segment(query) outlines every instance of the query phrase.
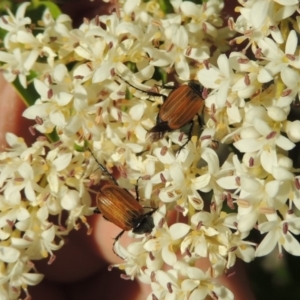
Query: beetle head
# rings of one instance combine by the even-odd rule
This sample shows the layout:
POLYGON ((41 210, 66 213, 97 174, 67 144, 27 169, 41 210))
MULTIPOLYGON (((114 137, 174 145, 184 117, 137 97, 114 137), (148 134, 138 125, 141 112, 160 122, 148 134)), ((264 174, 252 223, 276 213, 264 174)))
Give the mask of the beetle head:
POLYGON ((148 214, 145 214, 142 219, 138 226, 133 229, 133 233, 139 234, 150 233, 154 227, 154 224, 152 216, 148 214))
POLYGON ((201 85, 199 81, 195 80, 190 80, 188 84, 188 85, 193 91, 193 92, 197 94, 201 97, 203 96, 202 94, 204 89, 205 88, 201 85))

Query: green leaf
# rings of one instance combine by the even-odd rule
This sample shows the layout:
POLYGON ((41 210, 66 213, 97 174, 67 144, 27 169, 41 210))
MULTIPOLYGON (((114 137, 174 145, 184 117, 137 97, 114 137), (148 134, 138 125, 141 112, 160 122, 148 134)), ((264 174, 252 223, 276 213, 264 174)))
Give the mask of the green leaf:
POLYGON ((164 13, 170 13, 174 12, 173 10, 173 6, 171 5, 170 0, 159 0, 158 2, 160 6, 164 13))
POLYGON ((46 135, 50 141, 51 140, 53 142, 55 142, 59 140, 59 137, 55 128, 50 134, 46 134, 46 135))
POLYGON ((45 8, 48 8, 53 18, 56 19, 59 15, 63 14, 62 13, 59 7, 54 3, 50 1, 33 1, 32 0, 34 9, 43 9, 43 13, 45 10, 45 8))
POLYGON ((27 86, 27 88, 25 88, 21 85, 19 80, 17 76, 16 80, 12 83, 16 90, 19 95, 27 106, 32 106, 35 102, 38 97, 39 99, 39 95, 36 91, 33 83, 33 79, 38 76, 37 75, 35 72, 31 71, 29 76, 27 76, 27 80, 29 83, 27 86))
POLYGON ((78 152, 82 152, 86 151, 89 147, 89 142, 85 140, 83 143, 83 146, 82 144, 78 144, 74 143, 74 150, 78 152))

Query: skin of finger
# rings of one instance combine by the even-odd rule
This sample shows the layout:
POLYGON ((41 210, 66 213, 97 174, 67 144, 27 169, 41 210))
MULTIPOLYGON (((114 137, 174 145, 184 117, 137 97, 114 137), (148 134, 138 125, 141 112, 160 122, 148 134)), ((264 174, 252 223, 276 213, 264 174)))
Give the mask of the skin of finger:
POLYGON ((67 299, 77 300, 86 299, 94 300, 103 299, 111 299, 134 300, 144 300, 147 296, 142 293, 139 283, 136 281, 129 280, 125 280, 120 277, 121 272, 115 269, 110 272, 104 270, 93 277, 81 282, 80 285, 74 283, 69 285, 65 290, 67 299))
POLYGON ((234 267, 233 268, 233 273, 231 277, 222 276, 220 283, 222 284, 232 291, 235 296, 235 300, 255 300, 254 294, 253 293, 251 289, 250 283, 247 277, 247 275, 245 269, 244 262, 238 259, 234 267))
POLYGON ((78 282, 60 284, 45 280, 37 286, 28 288, 32 299, 54 300, 52 299, 61 300, 65 299, 72 300, 78 300, 87 299, 91 300, 106 299, 139 300, 145 300, 147 296, 141 289, 139 285, 136 281, 124 280, 120 278, 120 274, 117 270, 110 272, 103 270, 103 271, 78 282))
POLYGON ((34 125, 31 121, 21 117, 23 112, 26 107, 17 94, 11 84, 7 83, 0 73, 0 146, 3 150, 7 145, 5 137, 7 132, 15 133, 17 136, 21 136, 25 139, 30 143, 35 139, 29 132, 29 126, 34 125))

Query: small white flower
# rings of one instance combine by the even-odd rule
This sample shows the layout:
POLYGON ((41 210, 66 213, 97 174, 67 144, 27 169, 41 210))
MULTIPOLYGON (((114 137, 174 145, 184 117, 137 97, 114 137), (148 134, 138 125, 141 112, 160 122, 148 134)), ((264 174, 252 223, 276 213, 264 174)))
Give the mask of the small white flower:
POLYGON ((28 2, 23 2, 18 8, 15 17, 9 9, 7 10, 9 15, 5 15, 0 18, 0 28, 1 28, 5 30, 9 32, 8 33, 5 37, 4 42, 4 44, 7 49, 11 49, 11 44, 14 45, 18 43, 18 39, 17 37, 20 32, 26 32, 27 30, 26 25, 27 25, 31 24, 31 20, 29 17, 25 17, 26 8, 31 4, 28 2))
POLYGON ((216 103, 218 108, 224 107, 227 98, 230 91, 230 86, 236 81, 236 77, 232 70, 232 68, 228 59, 225 54, 219 56, 218 61, 217 59, 218 68, 211 66, 207 69, 205 68, 201 69, 198 73, 198 81, 202 84, 207 88, 213 89, 216 94, 216 103))
POLYGON ((168 229, 166 225, 162 228, 157 230, 154 238, 146 242, 144 246, 146 250, 154 253, 154 257, 156 252, 161 252, 162 258, 165 263, 171 266, 178 260, 175 253, 176 249, 180 243, 182 238, 189 232, 190 226, 186 224, 181 223, 177 223, 172 225, 168 229))
POLYGON ((1 68, 3 74, 7 81, 13 82, 17 76, 22 86, 25 88, 27 87, 27 81, 26 76, 28 76, 32 67, 36 61, 40 53, 36 50, 34 50, 23 52, 22 53, 20 48, 13 49, 13 54, 0 51, 0 61, 5 63, 1 68))
POLYGON ((297 48, 298 40, 296 32, 293 30, 291 30, 287 39, 285 46, 285 51, 283 52, 275 42, 269 38, 266 38, 259 41, 258 44, 261 50, 264 55, 264 59, 270 62, 267 63, 265 67, 273 76, 280 72, 282 72, 285 68, 289 67, 293 67, 299 70, 300 66, 300 58, 295 53, 297 48))
POLYGON ((282 247, 288 252, 294 255, 300 256, 300 244, 291 233, 299 234, 300 226, 300 217, 295 217, 287 220, 282 220, 277 216, 271 215, 269 221, 259 224, 258 228, 261 233, 267 233, 262 242, 261 242, 256 250, 255 256, 261 256, 265 255, 269 253, 278 245, 279 254, 282 255, 282 247))

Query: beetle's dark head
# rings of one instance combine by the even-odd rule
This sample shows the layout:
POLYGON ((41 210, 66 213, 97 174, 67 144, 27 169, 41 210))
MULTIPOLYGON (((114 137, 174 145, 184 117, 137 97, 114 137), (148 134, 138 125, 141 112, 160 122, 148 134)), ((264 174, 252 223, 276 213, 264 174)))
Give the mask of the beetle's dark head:
POLYGON ((139 234, 150 233, 154 227, 154 224, 152 216, 148 214, 145 214, 142 219, 140 223, 133 229, 133 233, 139 234))
POLYGON ((195 80, 190 80, 188 84, 193 91, 193 92, 197 94, 201 97, 202 97, 203 90, 204 88, 200 83, 199 81, 195 80))

